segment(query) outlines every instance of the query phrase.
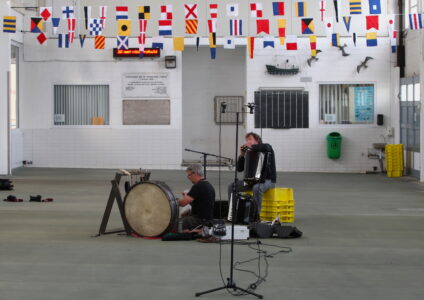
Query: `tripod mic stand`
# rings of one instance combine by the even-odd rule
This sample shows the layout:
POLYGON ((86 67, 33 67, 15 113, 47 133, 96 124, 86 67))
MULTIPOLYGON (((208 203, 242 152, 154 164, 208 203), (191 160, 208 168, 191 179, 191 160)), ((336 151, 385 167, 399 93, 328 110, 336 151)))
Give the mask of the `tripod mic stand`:
MULTIPOLYGON (((233 199, 232 203, 231 226, 231 247, 230 272, 230 276, 227 280, 227 284, 223 286, 201 292, 195 293, 195 296, 198 297, 202 295, 207 294, 226 289, 231 289, 234 291, 240 291, 254 296, 262 300, 263 296, 239 287, 236 284, 234 280, 234 230, 236 214, 235 209, 236 211, 236 202, 238 202, 237 181, 238 183, 237 172, 237 168, 236 166, 234 173, 233 199)), ((236 131, 235 154, 235 162, 237 162, 238 152, 239 123, 239 116, 240 112, 236 111, 236 131)), ((250 110, 250 113, 253 113, 253 107, 248 106, 250 110)))

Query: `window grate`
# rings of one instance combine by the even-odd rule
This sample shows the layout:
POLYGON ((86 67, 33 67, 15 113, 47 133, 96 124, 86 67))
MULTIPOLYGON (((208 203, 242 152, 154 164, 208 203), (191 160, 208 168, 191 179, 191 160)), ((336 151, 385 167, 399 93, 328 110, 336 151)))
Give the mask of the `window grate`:
POLYGON ((109 85, 54 85, 54 125, 58 126, 69 125, 109 125, 109 85))

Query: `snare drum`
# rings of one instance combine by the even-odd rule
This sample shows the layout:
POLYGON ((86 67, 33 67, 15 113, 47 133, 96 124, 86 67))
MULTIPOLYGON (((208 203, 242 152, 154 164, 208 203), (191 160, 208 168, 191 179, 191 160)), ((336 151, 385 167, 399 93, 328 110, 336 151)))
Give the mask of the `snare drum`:
POLYGON ((170 231, 176 227, 178 223, 178 215, 179 209, 177 201, 170 188, 165 183, 156 181, 147 181, 135 185, 129 190, 125 197, 124 204, 125 215, 129 225, 133 231, 142 236, 149 237, 153 237, 160 236, 170 231))

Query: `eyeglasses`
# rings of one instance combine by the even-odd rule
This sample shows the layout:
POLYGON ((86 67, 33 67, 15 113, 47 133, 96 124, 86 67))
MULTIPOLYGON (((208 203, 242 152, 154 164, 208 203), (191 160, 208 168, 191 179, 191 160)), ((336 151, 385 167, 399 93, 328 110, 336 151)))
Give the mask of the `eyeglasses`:
POLYGON ((194 174, 196 173, 193 172, 189 174, 187 174, 187 177, 189 177, 194 174))

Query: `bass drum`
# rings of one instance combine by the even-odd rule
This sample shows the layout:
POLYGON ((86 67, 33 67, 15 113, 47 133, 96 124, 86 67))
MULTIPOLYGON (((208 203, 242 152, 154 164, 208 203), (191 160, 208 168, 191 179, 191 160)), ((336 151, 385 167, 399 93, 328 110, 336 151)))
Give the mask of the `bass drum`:
POLYGON ((155 237, 163 235, 173 229, 177 226, 179 209, 177 201, 170 188, 164 182, 147 181, 135 185, 129 190, 125 197, 124 204, 124 208, 127 221, 132 230, 141 236, 150 237, 155 237))

